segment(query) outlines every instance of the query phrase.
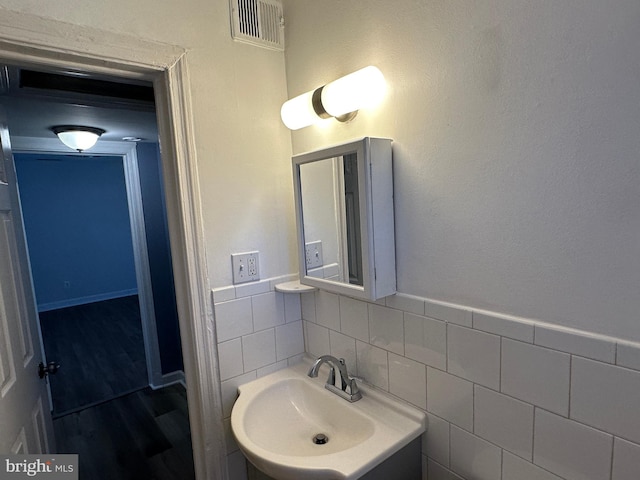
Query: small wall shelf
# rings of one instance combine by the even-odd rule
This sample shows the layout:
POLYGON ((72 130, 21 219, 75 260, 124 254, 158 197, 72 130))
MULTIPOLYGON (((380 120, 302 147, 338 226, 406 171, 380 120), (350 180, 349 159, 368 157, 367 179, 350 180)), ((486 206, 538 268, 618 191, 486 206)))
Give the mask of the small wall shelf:
POLYGON ((274 285, 276 291, 283 293, 303 293, 316 291, 318 289, 315 287, 301 284, 298 280, 274 285))

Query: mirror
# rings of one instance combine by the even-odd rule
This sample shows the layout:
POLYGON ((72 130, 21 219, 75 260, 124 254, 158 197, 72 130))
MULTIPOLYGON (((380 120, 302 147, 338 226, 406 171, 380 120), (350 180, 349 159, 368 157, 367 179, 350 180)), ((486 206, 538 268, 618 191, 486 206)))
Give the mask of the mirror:
POLYGON ((393 210, 393 189, 391 147, 391 140, 367 137, 361 140, 293 157, 300 271, 300 281, 304 284, 355 297, 373 300, 395 293, 395 252, 393 210))

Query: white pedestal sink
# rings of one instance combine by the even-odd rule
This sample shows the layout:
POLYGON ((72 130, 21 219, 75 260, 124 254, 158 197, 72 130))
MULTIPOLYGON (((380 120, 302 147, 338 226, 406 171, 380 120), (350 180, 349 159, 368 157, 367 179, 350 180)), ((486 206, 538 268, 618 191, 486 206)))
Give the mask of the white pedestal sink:
POLYGON ((400 450, 425 431, 426 416, 423 412, 364 384, 359 384, 363 398, 355 403, 350 403, 324 388, 328 369, 322 370, 317 379, 306 376, 310 363, 303 362, 295 366, 284 369, 239 387, 239 396, 232 410, 231 425, 241 450, 250 462, 263 472, 279 480, 321 479, 357 479, 400 450), (325 443, 316 443, 319 434, 327 438, 325 443))

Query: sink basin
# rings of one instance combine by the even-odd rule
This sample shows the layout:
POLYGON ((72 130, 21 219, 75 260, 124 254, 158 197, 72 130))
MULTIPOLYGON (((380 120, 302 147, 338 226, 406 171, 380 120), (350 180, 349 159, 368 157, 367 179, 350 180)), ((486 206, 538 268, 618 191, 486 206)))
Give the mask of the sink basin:
POLYGON ((374 423, 370 418, 350 408, 347 402, 328 402, 324 395, 320 398, 314 385, 302 379, 294 378, 278 379, 273 385, 255 394, 251 407, 245 411, 243 426, 249 439, 254 442, 256 446, 279 455, 298 456, 312 456, 325 455, 345 450, 363 442, 374 434, 374 423), (330 441, 320 445, 314 443, 313 439, 318 434, 324 434, 330 441), (268 425, 274 426, 273 431, 268 425))
POLYGON ((322 369, 317 379, 306 376, 310 363, 303 362, 298 365, 281 370, 239 387, 239 396, 232 410, 231 425, 241 450, 250 462, 263 472, 279 480, 321 479, 357 479, 408 444, 424 432, 426 418, 424 413, 364 384, 359 384, 363 397, 355 403, 350 403, 324 388, 329 369, 322 369))

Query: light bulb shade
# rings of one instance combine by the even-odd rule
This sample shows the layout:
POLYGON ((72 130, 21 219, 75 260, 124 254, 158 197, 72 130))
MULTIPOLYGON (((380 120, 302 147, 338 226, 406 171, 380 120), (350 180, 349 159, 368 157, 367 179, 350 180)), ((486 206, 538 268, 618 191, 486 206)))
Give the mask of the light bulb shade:
POLYGON ((320 120, 313 107, 313 92, 308 92, 291 99, 284 103, 281 108, 281 118, 284 124, 291 130, 297 130, 312 125, 320 120))
POLYGON ((377 67, 373 66, 369 66, 334 81, 324 86, 321 97, 322 105, 327 113, 335 117, 339 117, 346 114, 357 111, 362 108, 368 108, 376 106, 384 97, 386 90, 386 83, 383 75, 377 67))
POLYGON ((102 129, 93 127, 75 126, 58 126, 51 129, 57 135, 61 142, 70 148, 80 152, 88 149, 94 146, 99 138, 106 131, 102 129))

